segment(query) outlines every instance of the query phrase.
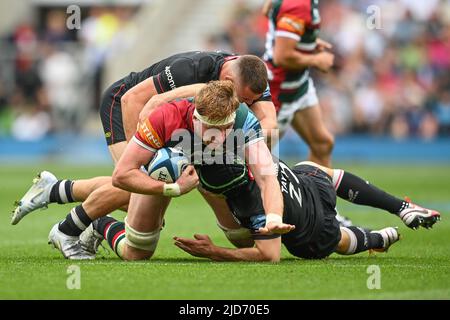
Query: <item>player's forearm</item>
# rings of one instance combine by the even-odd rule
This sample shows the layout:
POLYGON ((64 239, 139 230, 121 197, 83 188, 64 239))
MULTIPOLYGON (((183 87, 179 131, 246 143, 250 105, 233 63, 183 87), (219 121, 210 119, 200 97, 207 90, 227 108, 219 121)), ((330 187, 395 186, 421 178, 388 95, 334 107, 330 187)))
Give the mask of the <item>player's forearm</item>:
POLYGON ((284 69, 296 71, 305 69, 309 67, 316 67, 317 57, 315 53, 308 54, 302 53, 296 50, 291 50, 283 52, 274 55, 274 63, 278 66, 284 69))
POLYGON ((283 215, 283 199, 281 191, 276 176, 270 176, 265 179, 266 180, 261 190, 261 194, 263 201, 263 203, 266 214, 276 214, 282 217, 283 215))
POLYGON ((156 100, 157 98, 158 102, 165 103, 178 99, 184 98, 193 97, 197 94, 197 92, 201 90, 206 84, 202 83, 197 83, 199 84, 195 84, 179 87, 175 89, 156 95, 151 98, 156 100))
POLYGON ((138 169, 134 169, 127 171, 116 170, 113 172, 112 181, 113 186, 130 192, 135 193, 151 195, 163 195, 164 189, 164 182, 158 181, 151 178, 146 175, 138 169))
POLYGON ((268 262, 279 262, 279 258, 264 254, 261 250, 256 247, 250 248, 245 248, 233 249, 214 246, 208 258, 215 261, 233 261, 268 262))

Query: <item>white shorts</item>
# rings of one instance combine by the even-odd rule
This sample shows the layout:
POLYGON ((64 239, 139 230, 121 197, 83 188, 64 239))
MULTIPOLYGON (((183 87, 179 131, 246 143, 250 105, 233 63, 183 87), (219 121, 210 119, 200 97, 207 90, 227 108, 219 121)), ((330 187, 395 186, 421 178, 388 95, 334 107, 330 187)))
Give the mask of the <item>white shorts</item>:
POLYGON ((313 80, 310 77, 309 80, 308 91, 302 96, 299 99, 289 103, 282 103, 280 110, 277 117, 278 125, 281 134, 285 132, 288 126, 291 122, 296 112, 307 108, 312 107, 318 104, 319 102, 313 80))

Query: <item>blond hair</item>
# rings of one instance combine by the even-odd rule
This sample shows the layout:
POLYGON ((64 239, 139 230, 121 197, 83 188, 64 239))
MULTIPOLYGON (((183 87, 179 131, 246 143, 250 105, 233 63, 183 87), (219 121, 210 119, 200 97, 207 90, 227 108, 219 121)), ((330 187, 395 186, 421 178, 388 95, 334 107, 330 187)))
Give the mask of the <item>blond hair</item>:
POLYGON ((239 101, 232 82, 230 81, 211 81, 196 94, 195 99, 195 104, 197 112, 202 116, 207 118, 213 122, 218 122, 232 115, 239 107, 239 101))

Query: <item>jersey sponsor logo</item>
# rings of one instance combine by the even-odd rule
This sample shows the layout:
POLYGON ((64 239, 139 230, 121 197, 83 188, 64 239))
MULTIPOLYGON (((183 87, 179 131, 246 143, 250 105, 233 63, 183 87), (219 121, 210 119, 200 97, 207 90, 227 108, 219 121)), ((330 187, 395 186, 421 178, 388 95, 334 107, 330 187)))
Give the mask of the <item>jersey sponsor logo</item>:
POLYGON ((161 139, 153 128, 148 119, 144 122, 140 123, 138 132, 140 137, 151 147, 157 149, 163 148, 163 144, 161 139))
POLYGON ((168 82, 171 89, 172 90, 176 88, 176 85, 171 72, 170 68, 171 68, 170 66, 166 66, 165 68, 165 72, 167 79, 168 82))
POLYGON ((304 34, 305 30, 305 22, 304 20, 292 15, 284 15, 278 20, 277 25, 277 29, 279 29, 294 33, 300 36, 304 34))

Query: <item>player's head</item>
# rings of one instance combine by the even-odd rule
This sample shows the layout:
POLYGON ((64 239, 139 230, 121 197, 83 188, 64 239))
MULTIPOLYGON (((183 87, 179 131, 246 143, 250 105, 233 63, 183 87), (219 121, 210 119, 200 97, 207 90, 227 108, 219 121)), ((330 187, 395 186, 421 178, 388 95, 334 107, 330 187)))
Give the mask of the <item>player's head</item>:
POLYGON ((212 81, 200 90, 195 97, 194 127, 195 133, 202 137, 204 143, 213 147, 220 145, 225 141, 227 130, 233 127, 236 115, 236 111, 239 106, 239 101, 232 81, 212 81))
POLYGON ((238 97, 240 101, 250 105, 259 98, 267 88, 268 78, 267 70, 264 62, 256 56, 252 55, 244 55, 235 60, 232 70, 232 75, 238 97))

